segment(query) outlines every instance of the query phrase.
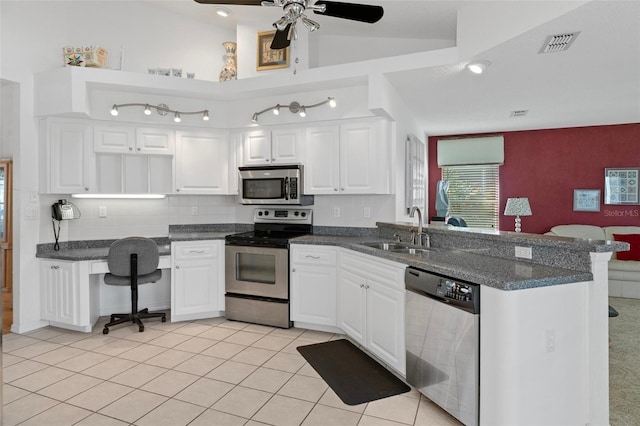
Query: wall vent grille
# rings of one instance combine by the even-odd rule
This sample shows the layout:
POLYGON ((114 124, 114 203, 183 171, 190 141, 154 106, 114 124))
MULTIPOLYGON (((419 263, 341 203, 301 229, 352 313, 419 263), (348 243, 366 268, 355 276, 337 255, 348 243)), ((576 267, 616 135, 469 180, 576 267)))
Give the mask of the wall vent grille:
POLYGON ((566 34, 552 35, 548 36, 539 52, 540 53, 549 53, 565 51, 570 47, 575 40, 579 33, 564 33, 566 34))

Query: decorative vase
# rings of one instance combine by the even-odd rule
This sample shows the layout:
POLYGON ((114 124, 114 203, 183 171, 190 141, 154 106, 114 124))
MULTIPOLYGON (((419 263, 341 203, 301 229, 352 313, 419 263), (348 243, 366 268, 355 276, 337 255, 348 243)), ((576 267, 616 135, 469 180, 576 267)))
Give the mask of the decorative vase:
POLYGON ((226 54, 226 59, 225 64, 219 75, 219 81, 226 81, 238 79, 237 78, 236 51, 237 45, 235 42, 224 42, 222 44, 225 50, 226 54))

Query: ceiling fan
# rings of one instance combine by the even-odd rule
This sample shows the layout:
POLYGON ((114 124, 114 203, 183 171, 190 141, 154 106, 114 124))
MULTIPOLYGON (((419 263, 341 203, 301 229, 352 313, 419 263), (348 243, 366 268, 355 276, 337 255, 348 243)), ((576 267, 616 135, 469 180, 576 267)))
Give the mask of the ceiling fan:
POLYGON ((271 49, 282 49, 288 47, 292 39, 297 39, 296 25, 299 19, 310 32, 319 29, 320 25, 306 16, 305 11, 309 10, 317 14, 368 23, 375 23, 381 19, 384 12, 381 6, 350 3, 337 1, 319 0, 312 4, 310 0, 194 0, 202 4, 217 4, 259 6, 277 6, 283 8, 284 16, 272 24, 277 30, 271 45, 271 49))

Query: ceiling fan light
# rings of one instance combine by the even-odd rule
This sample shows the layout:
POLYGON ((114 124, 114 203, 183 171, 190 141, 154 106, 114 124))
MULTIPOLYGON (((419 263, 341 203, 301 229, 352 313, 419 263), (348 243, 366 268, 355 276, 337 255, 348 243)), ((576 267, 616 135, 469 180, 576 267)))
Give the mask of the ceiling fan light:
POLYGON ((320 27, 320 25, 316 22, 307 18, 308 17, 302 16, 301 20, 309 32, 317 31, 320 27))
POLYGON ((219 7, 217 8, 216 9, 216 14, 219 16, 226 18, 231 14, 231 11, 228 9, 223 7, 219 7))
POLYGON ((472 62, 468 64, 467 64, 466 68, 470 71, 475 74, 482 74, 484 71, 490 64, 488 61, 478 61, 476 62, 472 62))
POLYGON ((289 23, 287 17, 283 17, 281 18, 272 25, 279 31, 282 31, 286 29, 286 28, 289 23))

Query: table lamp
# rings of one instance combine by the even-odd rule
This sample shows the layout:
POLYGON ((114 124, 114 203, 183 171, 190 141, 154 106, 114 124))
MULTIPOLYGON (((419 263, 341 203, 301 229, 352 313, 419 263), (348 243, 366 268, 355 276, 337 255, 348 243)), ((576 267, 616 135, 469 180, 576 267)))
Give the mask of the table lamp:
POLYGON ((520 198, 508 198, 505 208, 504 215, 507 216, 516 216, 515 221, 515 232, 521 232, 521 221, 520 216, 531 216, 532 214, 528 198, 524 197, 520 198))

